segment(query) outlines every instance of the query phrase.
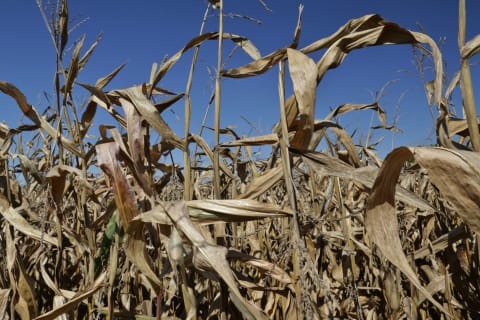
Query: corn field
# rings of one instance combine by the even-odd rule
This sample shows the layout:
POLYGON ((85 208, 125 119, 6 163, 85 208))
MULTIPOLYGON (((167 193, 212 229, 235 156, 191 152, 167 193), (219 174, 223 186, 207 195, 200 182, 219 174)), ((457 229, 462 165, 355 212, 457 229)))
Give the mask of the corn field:
POLYGON ((12 128, 0 125, 0 253, 0 319, 394 319, 478 319, 480 315, 480 255, 476 233, 480 231, 480 135, 468 60, 480 50, 480 36, 465 40, 465 0, 459 0, 458 50, 461 56, 461 69, 445 84, 441 49, 427 34, 408 30, 375 14, 351 19, 334 33, 302 48, 298 47, 301 27, 301 6, 292 44, 262 57, 248 38, 223 31, 223 0, 210 1, 206 9, 218 12, 218 32, 201 33, 168 59, 152 67, 150 78, 140 85, 109 91, 104 89, 122 69, 123 65, 91 84, 76 81, 101 39, 87 45, 82 37, 68 53, 70 21, 67 0, 58 1, 51 19, 44 4, 38 0, 39 11, 45 20, 56 54, 54 109, 49 114, 38 110, 14 83, 0 80, 0 91, 11 97, 31 123, 12 128), (316 91, 326 73, 337 66, 354 50, 391 44, 412 46, 433 60, 435 78, 425 85, 431 105, 437 110, 436 147, 405 146, 394 149, 384 160, 377 155, 373 146, 359 146, 336 119, 349 112, 375 111, 384 128, 388 129, 385 111, 377 104, 341 104, 323 119, 315 119, 316 91), (239 137, 231 128, 220 126, 222 106, 229 103, 221 100, 222 79, 254 77, 267 72, 278 72, 278 109, 272 111, 278 121, 269 135, 239 137), (218 63, 215 76, 213 144, 191 130, 191 89, 199 50, 212 43, 218 47, 218 63), (185 92, 175 95, 158 84, 186 52, 194 52, 185 92), (248 54, 252 62, 229 69, 223 68, 224 46, 231 43, 248 54), (184 104, 184 132, 174 132, 161 115, 166 109, 184 104), (463 97, 462 118, 452 113, 451 94, 458 87, 463 97), (88 91, 88 100, 84 106, 78 106, 73 87, 88 91), (99 110, 109 115, 115 125, 94 123, 99 110), (259 160, 253 156, 252 147, 270 148, 270 154, 259 160), (308 56, 320 50, 326 50, 317 62, 308 56), (287 79, 293 84, 292 93, 285 88, 287 79))

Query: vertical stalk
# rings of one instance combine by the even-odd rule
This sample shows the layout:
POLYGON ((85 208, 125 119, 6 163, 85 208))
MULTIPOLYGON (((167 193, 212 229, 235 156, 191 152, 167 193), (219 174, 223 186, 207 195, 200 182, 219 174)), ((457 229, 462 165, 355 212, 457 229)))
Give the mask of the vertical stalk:
MULTIPOLYGON (((191 116, 191 100, 190 93, 193 81, 193 77, 200 47, 198 44, 195 48, 190 68, 189 75, 185 92, 185 117, 184 140, 184 173, 184 200, 188 201, 192 199, 191 184, 191 166, 189 148, 189 139, 191 116)), ((207 18, 208 12, 210 7, 210 3, 206 8, 200 29, 199 36, 203 33, 204 28, 207 18)))
POLYGON ((219 0, 217 4, 219 12, 219 31, 218 44, 217 67, 215 89, 215 104, 214 127, 214 142, 215 146, 214 151, 214 159, 213 163, 214 177, 214 198, 219 200, 220 196, 220 183, 219 160, 219 152, 218 148, 219 142, 220 118, 221 89, 221 83, 220 85, 221 77, 222 60, 223 40, 223 0, 219 0))
MULTIPOLYGON (((220 181, 219 158, 219 142, 220 120, 221 92, 221 82, 222 55, 223 49, 223 0, 218 0, 216 4, 219 11, 219 28, 218 45, 217 64, 215 88, 215 104, 214 127, 214 157, 213 161, 214 177, 213 181, 214 185, 213 196, 214 199, 220 199, 220 181)), ((215 225, 214 235, 217 240, 224 234, 224 226, 215 225)), ((220 320, 227 320, 227 312, 226 305, 222 303, 220 313, 220 320)), ((229 295, 225 290, 225 285, 222 281, 221 286, 221 293, 223 300, 229 295)))
POLYGON ((303 299, 302 280, 301 256, 305 251, 304 243, 301 239, 298 214, 296 197, 291 169, 290 155, 288 149, 288 132, 285 99, 285 62, 281 61, 279 64, 279 87, 280 109, 280 114, 281 136, 279 140, 282 161, 282 165, 284 173, 285 184, 289 198, 290 206, 292 207, 293 215, 292 221, 293 223, 293 234, 294 248, 298 248, 298 250, 293 250, 293 261, 294 277, 296 293, 296 301, 298 309, 297 318, 301 319, 304 318, 304 307, 302 303, 303 299))
MULTIPOLYGON (((477 114, 476 109, 469 64, 468 59, 469 58, 461 57, 461 72, 460 87, 462 92, 464 116, 466 117, 471 141, 474 151, 479 152, 480 150, 480 134, 478 126, 477 114)), ((465 0, 459 0, 459 20, 458 43, 460 53, 465 43, 466 25, 466 13, 465 0)))

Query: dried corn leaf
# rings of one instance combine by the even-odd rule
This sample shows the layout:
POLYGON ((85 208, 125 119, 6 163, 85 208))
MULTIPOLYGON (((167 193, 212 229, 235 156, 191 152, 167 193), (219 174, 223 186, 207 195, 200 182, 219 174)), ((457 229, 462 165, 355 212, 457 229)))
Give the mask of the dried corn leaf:
MULTIPOLYGON (((239 222, 269 218, 284 217, 292 216, 292 212, 274 205, 262 203, 255 200, 248 200, 196 200, 186 201, 187 211, 188 215, 192 221, 202 224, 207 224, 223 222, 239 222)), ((134 220, 138 220, 149 223, 171 224, 171 223, 164 209, 166 204, 165 203, 156 206, 152 209, 137 216, 134 220)))
POLYGON ((464 225, 456 228, 441 236, 433 241, 427 245, 415 251, 413 254, 414 259, 420 259, 425 257, 431 254, 435 254, 445 249, 453 243, 460 240, 469 238, 471 235, 467 231, 464 225))
POLYGON ((371 46, 390 44, 405 44, 426 43, 430 46, 435 64, 435 72, 436 72, 434 97, 436 104, 440 104, 442 84, 442 72, 443 68, 440 50, 434 41, 426 35, 421 33, 409 31, 392 22, 389 22, 377 15, 362 17, 366 20, 370 20, 375 23, 368 29, 352 33, 343 37, 338 40, 330 47, 317 64, 318 70, 318 80, 319 82, 328 69, 335 68, 341 63, 348 53, 355 49, 371 46))
POLYGON ((412 155, 423 168, 427 169, 430 179, 440 190, 443 197, 453 204, 460 216, 471 229, 479 234, 480 230, 480 168, 480 155, 475 152, 439 148, 417 147, 415 148, 408 148, 412 155))
MULTIPOLYGON (((218 38, 219 34, 218 32, 209 32, 211 33, 206 33, 199 36, 190 40, 185 46, 164 63, 160 67, 156 72, 154 76, 151 76, 150 86, 151 86, 146 96, 151 96, 153 89, 158 83, 165 75, 176 62, 181 58, 184 53, 190 49, 199 45, 207 40, 214 40, 218 38)), ((258 49, 254 46, 252 42, 246 38, 234 34, 224 33, 222 39, 229 39, 241 45, 239 46, 249 55, 254 59, 257 59, 259 55, 258 49)))
POLYGON ((16 229, 22 233, 30 237, 39 241, 44 241, 54 246, 58 245, 57 239, 47 234, 42 234, 41 230, 40 230, 35 227, 24 218, 12 207, 10 205, 9 201, 2 195, 0 195, 0 214, 16 229))
MULTIPOLYGON (((380 15, 373 14, 350 20, 338 30, 330 36, 316 41, 300 50, 302 52, 306 54, 317 51, 321 49, 330 48, 318 64, 319 76, 321 79, 327 69, 335 67, 342 61, 345 54, 354 49, 361 48, 367 46, 386 44, 400 44, 422 42, 426 42, 432 47, 432 51, 435 62, 436 75, 435 84, 435 92, 436 102, 440 102, 442 68, 440 52, 434 41, 427 36, 406 30, 396 24, 386 21, 380 15), (337 50, 345 52, 342 54, 337 50)), ((241 67, 222 71, 222 76, 227 77, 244 77, 256 75, 266 72, 280 61, 286 58, 287 51, 285 47, 260 59, 241 67)))
POLYGON ((194 251, 193 263, 201 271, 214 277, 221 277, 229 289, 229 295, 231 300, 244 317, 248 319, 267 319, 267 316, 259 309, 255 306, 244 300, 236 284, 234 276, 227 260, 226 259, 227 249, 224 247, 210 244, 194 224, 190 220, 187 213, 187 208, 184 201, 179 201, 165 208, 165 210, 177 229, 183 233, 193 245, 194 251))
POLYGON ((293 147, 301 149, 306 149, 310 142, 313 133, 315 104, 316 97, 317 75, 316 66, 313 60, 302 53, 296 50, 288 48, 287 53, 289 70, 293 85, 294 92, 299 114, 299 118, 296 122, 297 128, 295 134, 290 143, 293 147))
MULTIPOLYGON (((317 80, 317 85, 329 69, 337 67, 351 50, 372 46, 387 44, 405 44, 426 43, 431 47, 432 55, 434 59, 436 77, 434 83, 434 96, 436 104, 440 104, 441 97, 443 68, 441 54, 439 49, 435 42, 429 37, 421 33, 409 31, 393 23, 387 21, 378 15, 367 15, 360 18, 351 20, 342 27, 335 33, 329 37, 320 40, 300 50, 302 53, 310 53, 325 48, 329 48, 317 64, 318 73, 317 80)), ((222 76, 236 78, 257 75, 265 72, 282 60, 286 58, 287 52, 287 48, 282 48, 267 56, 241 67, 222 71, 222 76)), ((286 102, 287 119, 289 126, 298 114, 298 107, 295 99, 291 97, 286 102)))
POLYGON ((263 203, 253 200, 243 199, 245 200, 198 200, 185 202, 188 208, 188 213, 191 218, 202 222, 211 220, 216 221, 222 221, 229 222, 253 220, 268 218, 287 216, 291 216, 292 212, 286 209, 282 209, 275 205, 263 203))
MULTIPOLYGON (((467 120, 450 117, 446 117, 445 120, 449 136, 452 137, 455 135, 458 135, 464 137, 464 138, 469 136, 469 133, 467 120)), ((479 130, 480 128, 480 122, 479 124, 479 130)))
POLYGON ((235 140, 220 144, 221 147, 248 146, 258 146, 263 145, 274 144, 278 143, 278 135, 274 134, 268 134, 270 135, 265 135, 261 136, 251 137, 235 140))
POLYGON ((154 270, 154 264, 151 258, 146 251, 145 224, 139 220, 134 220, 130 222, 126 237, 125 244, 124 242, 125 253, 130 261, 151 281, 150 284, 153 288, 157 294, 162 286, 162 281, 158 278, 157 274, 154 270))
POLYGON ((351 103, 341 105, 336 108, 327 115, 323 120, 330 120, 338 116, 352 111, 367 110, 374 110, 377 112, 378 118, 384 127, 386 127, 386 114, 384 110, 375 102, 370 104, 349 104, 351 103))
POLYGON ((91 193, 93 193, 94 189, 91 185, 83 176, 82 172, 78 169, 70 166, 64 165, 57 165, 50 169, 46 176, 50 186, 53 199, 57 208, 61 208, 64 196, 67 174, 75 174, 77 179, 83 187, 87 189, 91 193))
POLYGON ((76 145, 70 140, 59 134, 56 129, 51 126, 44 118, 39 115, 35 108, 28 103, 26 98, 22 92, 17 88, 13 85, 9 83, 4 81, 0 81, 0 91, 1 91, 10 96, 15 100, 22 111, 28 118, 34 122, 34 124, 46 131, 48 135, 49 135, 53 138, 60 136, 60 141, 69 151, 78 156, 82 156, 79 150, 77 150, 76 145))
POLYGON ((337 136, 337 137, 346 149, 348 158, 348 163, 357 168, 361 166, 361 165, 358 153, 355 147, 355 145, 351 137, 346 131, 341 128, 336 127, 332 127, 330 128, 337 136))
MULTIPOLYGON (((213 163, 214 156, 212 151, 208 145, 202 137, 194 134, 192 134, 191 137, 197 144, 205 153, 209 158, 213 163)), ((229 178, 233 178, 234 177, 232 171, 222 162, 219 163, 220 168, 229 178)))
POLYGON ((88 90, 92 95, 86 109, 82 115, 81 119, 80 130, 81 136, 84 137, 86 133, 92 124, 96 112, 97 104, 99 104, 116 118, 123 120, 120 115, 116 114, 111 108, 111 103, 106 93, 105 94, 102 90, 120 71, 126 64, 122 64, 105 77, 99 78, 96 82, 95 87, 87 84, 76 83, 88 90))
POLYGON ((162 136, 164 140, 175 145, 179 150, 184 150, 184 144, 182 139, 181 139, 174 133, 163 119, 158 111, 152 103, 146 98, 141 89, 141 87, 133 87, 121 90, 117 90, 110 93, 126 99, 119 102, 123 103, 128 100, 135 106, 135 108, 145 121, 146 121, 162 136))
POLYGON ((22 319, 31 319, 38 314, 38 308, 35 290, 35 284, 33 279, 26 271, 22 261, 18 255, 16 257, 16 266, 18 270, 18 280, 16 284, 16 288, 19 295, 19 301, 15 304, 15 309, 20 315, 22 319))
POLYGON ((48 257, 44 257, 39 264, 40 266, 40 274, 44 282, 50 290, 51 289, 57 296, 61 296, 62 294, 58 287, 52 279, 46 270, 45 267, 48 261, 48 257))
POLYGON ((60 56, 62 55, 66 45, 68 41, 68 35, 69 31, 68 28, 69 18, 67 0, 63 0, 61 4, 60 10, 59 13, 59 19, 60 41, 60 47, 59 52, 60 56))
POLYGON ((254 60, 260 59, 261 57, 260 51, 255 47, 251 41, 245 38, 239 37, 238 37, 230 39, 237 44, 237 46, 241 48, 254 60))
POLYGON ((113 141, 108 143, 100 144, 96 146, 98 162, 99 165, 111 180, 115 197, 115 201, 120 217, 121 222, 125 230, 127 230, 129 222, 137 215, 136 201, 134 195, 118 162, 119 145, 113 141))
MULTIPOLYGON (((411 267, 403 251, 401 242, 399 236, 399 228, 395 208, 395 200, 396 186, 400 172, 405 162, 413 157, 415 148, 412 151, 405 147, 401 147, 396 149, 389 154, 381 167, 371 191, 367 204, 367 208, 365 220, 365 229, 371 241, 375 243, 385 257, 394 265, 402 271, 416 288, 434 305, 440 310, 448 315, 448 311, 439 303, 433 297, 420 282, 415 272, 411 267)), ((451 167, 448 172, 455 172, 451 167)), ((437 159, 436 162, 442 162, 437 159)))
POLYGON ((156 103, 155 106, 159 113, 161 113, 169 107, 179 100, 184 97, 185 94, 181 93, 182 94, 177 94, 168 99, 161 102, 156 103))
POLYGON ((75 47, 74 51, 71 58, 70 65, 68 68, 67 73, 67 78, 64 87, 62 90, 66 96, 71 93, 73 85, 80 69, 79 64, 79 59, 80 51, 83 45, 86 36, 82 36, 75 47))
POLYGON ((480 35, 476 35, 473 39, 464 44, 460 51, 461 57, 463 59, 469 59, 479 52, 480 52, 480 35))
POLYGON ((29 159, 28 157, 22 154, 12 154, 13 157, 17 157, 20 161, 22 166, 27 170, 38 183, 42 184, 44 180, 44 178, 39 169, 39 164, 34 160, 29 159))
POLYGON ((127 131, 129 151, 126 155, 130 155, 131 161, 131 168, 137 180, 145 193, 152 195, 152 191, 147 179, 145 171, 146 171, 144 164, 145 159, 144 155, 145 153, 144 136, 141 118, 134 106, 130 102, 120 98, 121 103, 124 109, 127 122, 127 131))
POLYGON ((252 256, 236 250, 229 250, 226 258, 239 260, 245 263, 255 267, 261 270, 261 272, 271 277, 276 280, 285 285, 293 292, 295 292, 295 289, 293 279, 284 270, 272 263, 252 256))
POLYGON ((100 41, 103 35, 99 34, 94 42, 84 54, 80 59, 78 63, 78 69, 79 71, 82 70, 85 65, 86 65, 94 50, 96 48, 100 41))
MULTIPOLYGON (((328 176, 335 176, 346 179, 352 180, 358 182, 369 190, 374 184, 375 176, 377 175, 378 169, 373 167, 366 167, 354 168, 339 160, 318 152, 302 152, 298 150, 290 149, 290 151, 301 156, 303 160, 313 168, 318 174, 328 176)), ((399 186, 396 189, 396 195, 399 200, 409 205, 425 211, 432 212, 436 210, 426 201, 420 198, 415 194, 399 186)))
POLYGON ((248 185, 246 191, 236 197, 239 199, 252 199, 257 197, 269 190, 276 184, 283 179, 283 169, 281 165, 276 167, 269 170, 261 175, 255 177, 248 185))
POLYGON ((7 309, 9 298, 11 291, 11 289, 0 289, 0 318, 5 319, 7 318, 7 309))
POLYGON ((67 174, 71 174, 75 175, 75 177, 80 183, 80 185, 90 191, 94 190, 93 186, 90 183, 84 176, 82 172, 82 171, 77 168, 71 166, 63 165, 56 165, 49 170, 46 175, 46 178, 59 177, 63 177, 64 179, 67 174))
POLYGON ((35 320, 52 320, 68 312, 72 311, 77 310, 78 306, 83 300, 87 299, 97 292, 97 291, 103 287, 106 277, 107 272, 103 272, 94 282, 84 292, 78 293, 71 299, 61 306, 55 309, 45 313, 42 315, 35 318, 35 320))

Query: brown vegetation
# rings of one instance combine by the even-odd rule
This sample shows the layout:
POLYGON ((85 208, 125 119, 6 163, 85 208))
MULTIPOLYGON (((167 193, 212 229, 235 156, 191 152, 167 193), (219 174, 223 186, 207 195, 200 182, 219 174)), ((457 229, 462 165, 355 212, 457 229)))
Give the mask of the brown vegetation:
POLYGON ((335 33, 299 49, 300 16, 293 43, 262 58, 249 39, 223 32, 222 13, 223 1, 214 1, 220 18, 220 32, 200 35, 159 66, 154 65, 149 82, 126 89, 103 91, 123 66, 92 84, 77 83, 77 77, 97 45, 98 39, 82 55, 84 40, 78 41, 67 64, 65 50, 68 40, 68 1, 62 0, 52 23, 47 21, 57 53, 56 88, 56 110, 50 117, 42 116, 15 85, 0 80, 0 90, 15 99, 20 109, 34 124, 11 128, 1 125, 0 236, 1 263, 0 284, 0 318, 32 319, 76 318, 87 319, 174 319, 178 318, 317 319, 329 318, 380 319, 479 318, 479 253, 476 232, 480 232, 480 181, 479 132, 468 61, 480 49, 480 37, 465 43, 465 2, 460 0, 459 44, 462 60, 461 70, 443 92, 442 55, 435 42, 423 33, 409 31, 374 14, 350 20, 335 33), (385 113, 377 104, 340 106, 324 119, 314 119, 316 89, 327 71, 339 65, 351 50, 386 44, 411 44, 432 55, 436 78, 427 85, 439 114, 437 127, 438 147, 400 147, 381 161, 372 148, 355 145, 348 133, 332 119, 353 110, 375 110, 386 129, 385 113), (251 77, 265 72, 278 66, 279 121, 270 135, 241 138, 219 125, 221 78, 251 77), (215 89, 215 143, 212 149, 201 136, 190 132, 190 92, 197 53, 194 57, 185 93, 171 96, 157 84, 188 49, 198 51, 206 40, 218 40, 218 65, 215 89), (253 61, 239 68, 222 70, 222 42, 232 41, 250 55, 253 61), (179 101, 185 102, 185 132, 181 135, 171 130, 160 113, 179 101), (86 141, 99 106, 115 119, 117 126, 99 125, 100 136, 93 145, 86 141), (454 119, 448 107, 452 90, 459 84, 463 95, 465 119, 454 119), (91 96, 82 114, 76 106, 71 89, 77 85, 87 89, 91 96), (250 147, 271 144, 273 152, 262 160, 253 160, 250 147), (177 148, 183 153, 183 167, 160 160, 177 148), (286 99, 285 76, 291 77, 294 93, 286 99), (327 48, 320 61, 313 61, 307 54, 327 48), (220 144, 220 134, 237 136, 229 142, 220 144), (328 152, 315 151, 322 140, 328 145, 328 152), (156 135, 162 137, 159 143, 151 142, 156 135), (32 140, 25 143, 25 134, 32 140))

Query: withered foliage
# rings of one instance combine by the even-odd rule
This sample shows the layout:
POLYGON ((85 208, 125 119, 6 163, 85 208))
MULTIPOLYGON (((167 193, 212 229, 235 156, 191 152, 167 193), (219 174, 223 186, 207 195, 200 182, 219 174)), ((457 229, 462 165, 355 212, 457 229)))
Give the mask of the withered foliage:
POLYGON ((64 52, 68 44, 69 16, 67 0, 59 1, 53 21, 49 23, 41 0, 38 4, 51 33, 57 56, 56 97, 54 113, 41 115, 14 84, 0 80, 0 90, 13 98, 32 124, 12 128, 0 125, 0 251, 0 318, 5 319, 304 319, 476 319, 480 317, 479 254, 476 232, 480 232, 480 140, 468 61, 480 48, 479 36, 465 43, 465 2, 460 0, 459 48, 462 59, 461 70, 443 92, 442 53, 428 35, 407 30, 374 14, 350 20, 330 36, 299 49, 302 7, 292 43, 263 57, 247 38, 223 32, 223 1, 210 1, 207 10, 218 10, 220 32, 202 33, 160 66, 154 65, 149 81, 131 88, 104 91, 124 65, 92 84, 78 83, 77 78, 99 42, 99 38, 84 52, 84 38, 77 42, 70 55, 64 52), (403 147, 393 150, 382 162, 371 145, 357 146, 349 133, 333 120, 350 111, 374 110, 385 130, 389 128, 384 110, 377 104, 342 104, 323 119, 315 119, 316 90, 327 70, 337 67, 352 50, 387 44, 407 44, 422 48, 434 60, 435 78, 426 85, 432 104, 438 108, 437 134, 439 147, 403 147), (239 137, 232 129, 219 127, 221 77, 252 77, 273 69, 278 70, 279 121, 268 136, 239 137), (252 62, 232 69, 217 70, 214 134, 216 143, 211 147, 201 134, 190 133, 190 88, 198 52, 208 40, 218 41, 219 66, 222 66, 222 42, 232 41, 252 58, 252 62), (157 86, 160 81, 189 49, 195 51, 185 93, 176 94, 157 86), (162 116, 163 111, 183 101, 185 105, 185 129, 183 134, 174 132, 162 116), (463 93, 465 119, 454 118, 448 106, 453 89, 459 84, 463 93), (77 107, 72 90, 79 85, 90 94, 84 109, 77 107), (116 125, 93 124, 99 106, 110 115, 116 125), (271 146, 272 153, 261 160, 253 159, 251 146, 271 146), (286 98, 285 77, 292 80, 293 94, 286 98), (183 161, 167 161, 174 151, 183 153, 183 161), (307 55, 322 49, 326 50, 318 62, 307 55), (232 137, 228 142, 219 143, 220 134, 232 137), (328 151, 318 151, 322 142, 328 151))

